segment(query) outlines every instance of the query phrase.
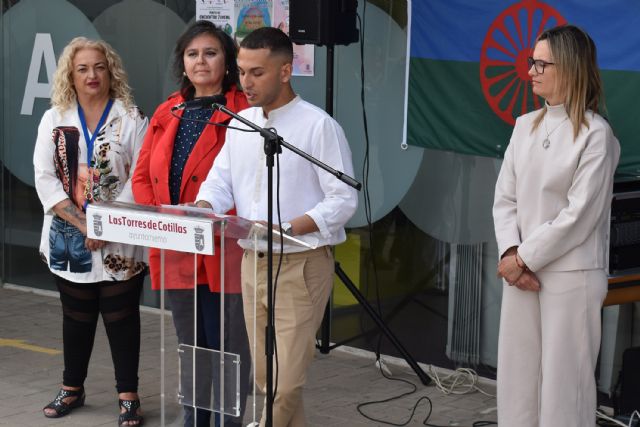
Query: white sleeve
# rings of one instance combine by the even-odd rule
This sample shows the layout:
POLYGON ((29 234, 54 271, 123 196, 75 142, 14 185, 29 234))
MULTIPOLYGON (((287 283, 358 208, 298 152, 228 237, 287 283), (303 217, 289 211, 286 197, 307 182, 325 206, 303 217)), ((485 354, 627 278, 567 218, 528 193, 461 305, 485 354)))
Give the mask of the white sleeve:
MULTIPOLYGON (((323 200, 306 213, 316 224, 322 237, 327 238, 339 231, 354 214, 357 207, 357 191, 332 175, 314 165, 324 196, 323 200)), ((317 132, 317 143, 313 145, 312 155, 322 162, 335 169, 353 177, 354 173, 350 149, 343 130, 336 121, 330 118, 326 118, 320 122, 320 128, 317 132)))
POLYGON ((226 141, 215 159, 213 165, 208 174, 206 179, 201 185, 195 200, 208 202, 213 208, 214 212, 222 215, 234 207, 233 189, 231 175, 230 147, 234 140, 234 130, 228 129, 226 135, 226 141))
POLYGON ((128 154, 131 161, 129 172, 121 192, 115 200, 123 202, 134 203, 134 198, 132 188, 132 178, 134 174, 135 168, 148 126, 149 121, 147 117, 143 117, 138 108, 134 108, 126 114, 135 114, 135 119, 128 116, 124 120, 132 120, 134 128, 129 136, 134 140, 128 142, 128 146, 131 150, 128 154))
POLYGON ((515 151, 515 144, 513 137, 506 150, 498 178, 496 184, 493 208, 494 226, 498 248, 498 252, 500 256, 511 247, 520 245, 521 241, 520 232, 517 223, 516 180, 516 175, 514 163, 515 151))
POLYGON ((532 232, 519 247, 518 252, 522 259, 532 271, 537 271, 582 243, 593 231, 603 214, 609 208, 611 200, 613 177, 618 160, 619 153, 616 141, 609 128, 600 128, 592 131, 588 137, 587 147, 582 154, 573 178, 573 182, 567 194, 568 204, 553 220, 543 223, 532 232))
POLYGON ((50 108, 43 116, 39 125, 33 158, 34 169, 35 187, 39 198, 43 206, 44 212, 47 213, 57 204, 62 201, 69 198, 65 192, 61 182, 57 176, 54 164, 54 160, 55 146, 52 139, 52 132, 55 126, 53 119, 54 110, 50 108))

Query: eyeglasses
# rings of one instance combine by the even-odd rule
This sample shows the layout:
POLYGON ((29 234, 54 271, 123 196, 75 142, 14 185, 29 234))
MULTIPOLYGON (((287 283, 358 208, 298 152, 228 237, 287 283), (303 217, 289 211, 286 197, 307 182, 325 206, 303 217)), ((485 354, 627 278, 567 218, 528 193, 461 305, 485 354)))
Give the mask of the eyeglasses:
POLYGON ((528 67, 530 70, 532 66, 534 66, 537 73, 542 74, 543 74, 546 66, 551 65, 555 65, 555 63, 549 62, 542 60, 535 60, 531 57, 527 58, 528 67))

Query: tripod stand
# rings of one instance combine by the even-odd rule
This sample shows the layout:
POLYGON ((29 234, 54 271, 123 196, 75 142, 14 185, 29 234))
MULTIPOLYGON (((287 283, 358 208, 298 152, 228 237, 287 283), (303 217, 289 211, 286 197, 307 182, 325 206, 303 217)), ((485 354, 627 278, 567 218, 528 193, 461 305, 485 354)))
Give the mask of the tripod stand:
MULTIPOLYGON (((384 321, 345 273, 338 262, 335 262, 335 272, 342 282, 374 321, 380 329, 387 337, 414 371, 419 378, 423 385, 428 385, 431 381, 427 375, 421 368, 393 333, 386 325, 384 321)), ((328 44, 327 49, 326 91, 325 106, 325 110, 329 115, 333 116, 334 64, 335 45, 328 44)), ((321 327, 321 341, 319 347, 321 353, 328 354, 333 347, 329 346, 331 327, 331 300, 326 305, 323 321, 321 327)))

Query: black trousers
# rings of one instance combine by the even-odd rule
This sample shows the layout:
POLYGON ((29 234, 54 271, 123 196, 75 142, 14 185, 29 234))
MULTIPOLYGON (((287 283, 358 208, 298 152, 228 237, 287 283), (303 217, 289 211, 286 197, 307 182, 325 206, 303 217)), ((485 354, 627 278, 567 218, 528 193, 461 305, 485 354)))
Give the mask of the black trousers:
POLYGON ((101 313, 109 342, 115 371, 116 387, 118 393, 137 392, 138 384, 138 371, 140 347, 140 321, 139 302, 145 275, 141 273, 125 281, 105 281, 94 283, 74 283, 54 275, 59 292, 63 311, 63 337, 64 361, 63 384, 72 387, 82 387, 86 378, 88 366, 94 342, 98 317, 101 313))

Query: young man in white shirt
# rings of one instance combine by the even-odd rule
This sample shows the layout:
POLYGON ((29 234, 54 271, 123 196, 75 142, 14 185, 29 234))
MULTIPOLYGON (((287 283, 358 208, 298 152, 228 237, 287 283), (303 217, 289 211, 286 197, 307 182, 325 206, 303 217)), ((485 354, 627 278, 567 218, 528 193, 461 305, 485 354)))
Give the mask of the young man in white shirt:
MULTIPOLYGON (((279 158, 280 211, 283 231, 309 243, 317 244, 317 250, 285 245, 282 256, 279 244, 274 245, 274 272, 281 255, 282 264, 275 294, 275 331, 278 365, 277 391, 273 407, 273 426, 305 426, 302 390, 315 349, 315 338, 333 283, 334 262, 330 247, 346 240, 344 226, 357 208, 357 194, 355 190, 296 154, 284 149, 279 158)), ((237 59, 241 83, 251 107, 239 114, 263 128, 274 128, 284 140, 332 167, 353 177, 351 153, 343 131, 339 124, 322 110, 298 97, 291 86, 293 51, 291 41, 283 32, 274 28, 266 27, 254 31, 242 41, 237 59)), ((267 171, 262 137, 257 133, 242 132, 229 128, 226 141, 196 199, 198 206, 211 208, 218 213, 223 213, 235 206, 238 216, 258 221, 267 221, 267 171)), ((267 296, 266 283, 267 259, 262 252, 255 253, 247 247, 242 262, 242 280, 245 315, 249 337, 253 336, 253 308, 255 303, 257 343, 254 353, 257 386, 266 391, 265 339, 264 334, 267 318, 267 296), (255 284, 253 270, 256 255, 258 272, 255 284), (257 286, 257 301, 254 301, 254 291, 257 286)), ((233 120, 229 126, 244 128, 240 122, 233 120)), ((274 205, 273 219, 277 221, 277 211, 274 205)), ((261 425, 265 422, 264 410, 261 425)))

